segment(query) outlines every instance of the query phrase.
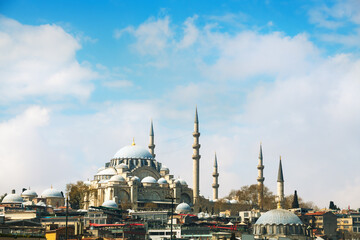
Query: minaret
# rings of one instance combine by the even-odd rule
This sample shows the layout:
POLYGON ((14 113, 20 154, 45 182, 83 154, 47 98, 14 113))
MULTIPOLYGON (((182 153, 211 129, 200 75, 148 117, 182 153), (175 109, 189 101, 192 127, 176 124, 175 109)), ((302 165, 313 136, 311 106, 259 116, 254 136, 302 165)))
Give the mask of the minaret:
POLYGON ((258 179, 257 177, 258 185, 258 203, 259 209, 263 209, 264 200, 263 190, 264 192, 264 185, 263 183, 265 178, 263 176, 263 171, 264 167, 263 162, 262 145, 260 142, 260 149, 258 167, 257 165, 258 173, 258 179))
POLYGON ((150 142, 148 146, 150 152, 155 159, 156 154, 154 152, 155 145, 154 142, 154 136, 153 125, 153 121, 151 120, 150 134, 149 135, 150 142))
POLYGON ((192 146, 193 148, 193 153, 192 157, 193 161, 193 201, 194 205, 198 203, 199 195, 199 162, 201 155, 200 157, 199 150, 200 146, 199 141, 199 135, 200 137, 199 129, 198 114, 197 109, 196 107, 194 126, 194 133, 193 131, 194 142, 192 146))
POLYGON ((218 177, 219 175, 218 170, 217 157, 215 152, 214 168, 214 171, 212 175, 213 177, 213 182, 212 186, 213 190, 213 200, 217 200, 218 198, 218 190, 219 186, 218 181, 218 177))
POLYGON ((278 209, 283 209, 284 207, 284 184, 283 173, 282 169, 281 156, 280 157, 279 168, 278 172, 277 187, 277 206, 278 209))

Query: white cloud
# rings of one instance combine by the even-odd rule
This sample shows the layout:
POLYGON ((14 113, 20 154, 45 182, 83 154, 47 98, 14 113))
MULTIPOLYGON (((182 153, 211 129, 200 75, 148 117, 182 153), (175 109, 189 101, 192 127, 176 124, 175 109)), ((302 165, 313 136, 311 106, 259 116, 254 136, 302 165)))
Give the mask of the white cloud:
POLYGON ((218 56, 214 58, 212 64, 204 64, 204 71, 209 77, 223 80, 230 79, 243 79, 248 77, 265 75, 276 76, 287 76, 303 72, 309 71, 318 57, 318 49, 310 42, 305 34, 299 34, 293 37, 290 37, 278 32, 274 32, 269 34, 261 34, 249 31, 245 31, 233 36, 219 33, 209 32, 208 37, 204 41, 208 42, 209 48, 216 49, 218 56))
POLYGON ((184 23, 185 27, 184 28, 184 34, 183 39, 179 42, 178 47, 181 48, 186 48, 194 44, 196 41, 198 37, 199 33, 199 31, 194 22, 198 17, 196 15, 193 17, 189 17, 184 23))
POLYGON ((173 34, 169 26, 170 22, 169 17, 165 16, 164 18, 157 19, 151 18, 147 20, 147 21, 140 25, 135 29, 134 27, 130 26, 120 30, 115 30, 114 37, 118 39, 126 32, 131 34, 135 37, 137 41, 133 46, 138 52, 144 55, 148 54, 153 55, 157 55, 163 52, 168 47, 169 41, 173 34))
POLYGON ((335 4, 332 6, 323 5, 319 7, 309 10, 310 22, 315 24, 321 27, 332 29, 337 29, 337 28, 345 26, 345 24, 349 22, 357 24, 360 24, 360 2, 356 0, 346 0, 342 1, 335 1, 335 4))
POLYGON ((1 16, 0 19, 0 52, 2 53, 0 57, 0 71, 1 79, 0 98, 3 103, 8 101, 17 100, 21 100, 30 96, 44 96, 54 98, 70 95, 79 98, 87 98, 93 89, 91 81, 98 75, 89 68, 76 60, 75 54, 81 47, 76 39, 64 31, 61 27, 54 25, 46 25, 36 26, 24 25, 14 20, 1 16))

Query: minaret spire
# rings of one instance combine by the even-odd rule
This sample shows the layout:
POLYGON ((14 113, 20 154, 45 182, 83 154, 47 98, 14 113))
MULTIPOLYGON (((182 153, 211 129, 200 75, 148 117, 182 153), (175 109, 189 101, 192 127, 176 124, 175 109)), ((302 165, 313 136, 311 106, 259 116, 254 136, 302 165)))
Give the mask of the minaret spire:
POLYGON ((148 147, 150 152, 155 159, 156 154, 154 152, 155 145, 154 142, 154 133, 153 126, 153 122, 151 119, 151 124, 149 137, 150 141, 148 147))
POLYGON ((277 187, 277 204, 277 208, 279 209, 283 209, 284 207, 284 182, 282 166, 281 157, 280 155, 279 168, 278 172, 277 187))
POLYGON ((219 174, 218 171, 217 156, 215 151, 214 168, 214 170, 212 175, 213 177, 213 185, 212 183, 213 191, 213 200, 217 200, 218 198, 218 190, 219 186, 218 182, 218 178, 219 174))
POLYGON ((264 167, 263 162, 262 145, 260 142, 260 145, 259 160, 257 168, 258 170, 258 179, 257 177, 258 185, 258 203, 259 209, 263 209, 264 199, 263 201, 264 196, 263 193, 264 189, 264 185, 263 183, 265 179, 263 175, 263 171, 264 167))
POLYGON ((194 126, 194 130, 193 134, 194 142, 192 146, 193 150, 193 156, 192 154, 193 163, 193 201, 194 205, 198 203, 199 195, 199 162, 201 155, 200 157, 199 151, 200 147, 199 140, 200 134, 199 129, 199 125, 197 108, 196 106, 195 117, 194 126))

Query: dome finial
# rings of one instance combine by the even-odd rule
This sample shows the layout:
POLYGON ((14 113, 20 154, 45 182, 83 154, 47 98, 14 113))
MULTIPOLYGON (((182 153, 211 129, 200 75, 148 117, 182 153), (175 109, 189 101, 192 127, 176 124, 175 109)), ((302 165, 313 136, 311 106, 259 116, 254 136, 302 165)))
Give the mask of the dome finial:
POLYGON ((134 138, 133 136, 132 146, 135 146, 136 145, 134 139, 134 138))

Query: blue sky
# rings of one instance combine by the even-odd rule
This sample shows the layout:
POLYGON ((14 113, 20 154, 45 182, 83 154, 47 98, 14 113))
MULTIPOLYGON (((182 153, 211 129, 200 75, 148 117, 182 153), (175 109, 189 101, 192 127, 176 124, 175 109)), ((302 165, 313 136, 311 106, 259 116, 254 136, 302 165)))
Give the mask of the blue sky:
POLYGON ((4 169, 1 177, 12 181, 0 181, 0 193, 29 186, 40 193, 52 184, 62 190, 67 183, 90 178, 121 147, 130 144, 134 136, 138 145, 147 146, 150 119, 154 120, 157 160, 168 166, 176 177, 184 178, 191 186, 191 135, 195 105, 199 110, 201 137, 201 193, 206 197, 211 196, 211 175, 214 152, 217 152, 220 171, 220 195, 225 196, 232 189, 255 183, 259 142, 263 141, 266 185, 275 193, 278 158, 282 154, 285 182, 285 194, 292 194, 295 188, 303 199, 325 208, 331 199, 340 207, 357 206, 360 190, 359 166, 360 72, 359 46, 360 40, 360 3, 354 0, 336 1, 143 1, 4 1, 0 2, 0 136, 0 162, 4 169))

